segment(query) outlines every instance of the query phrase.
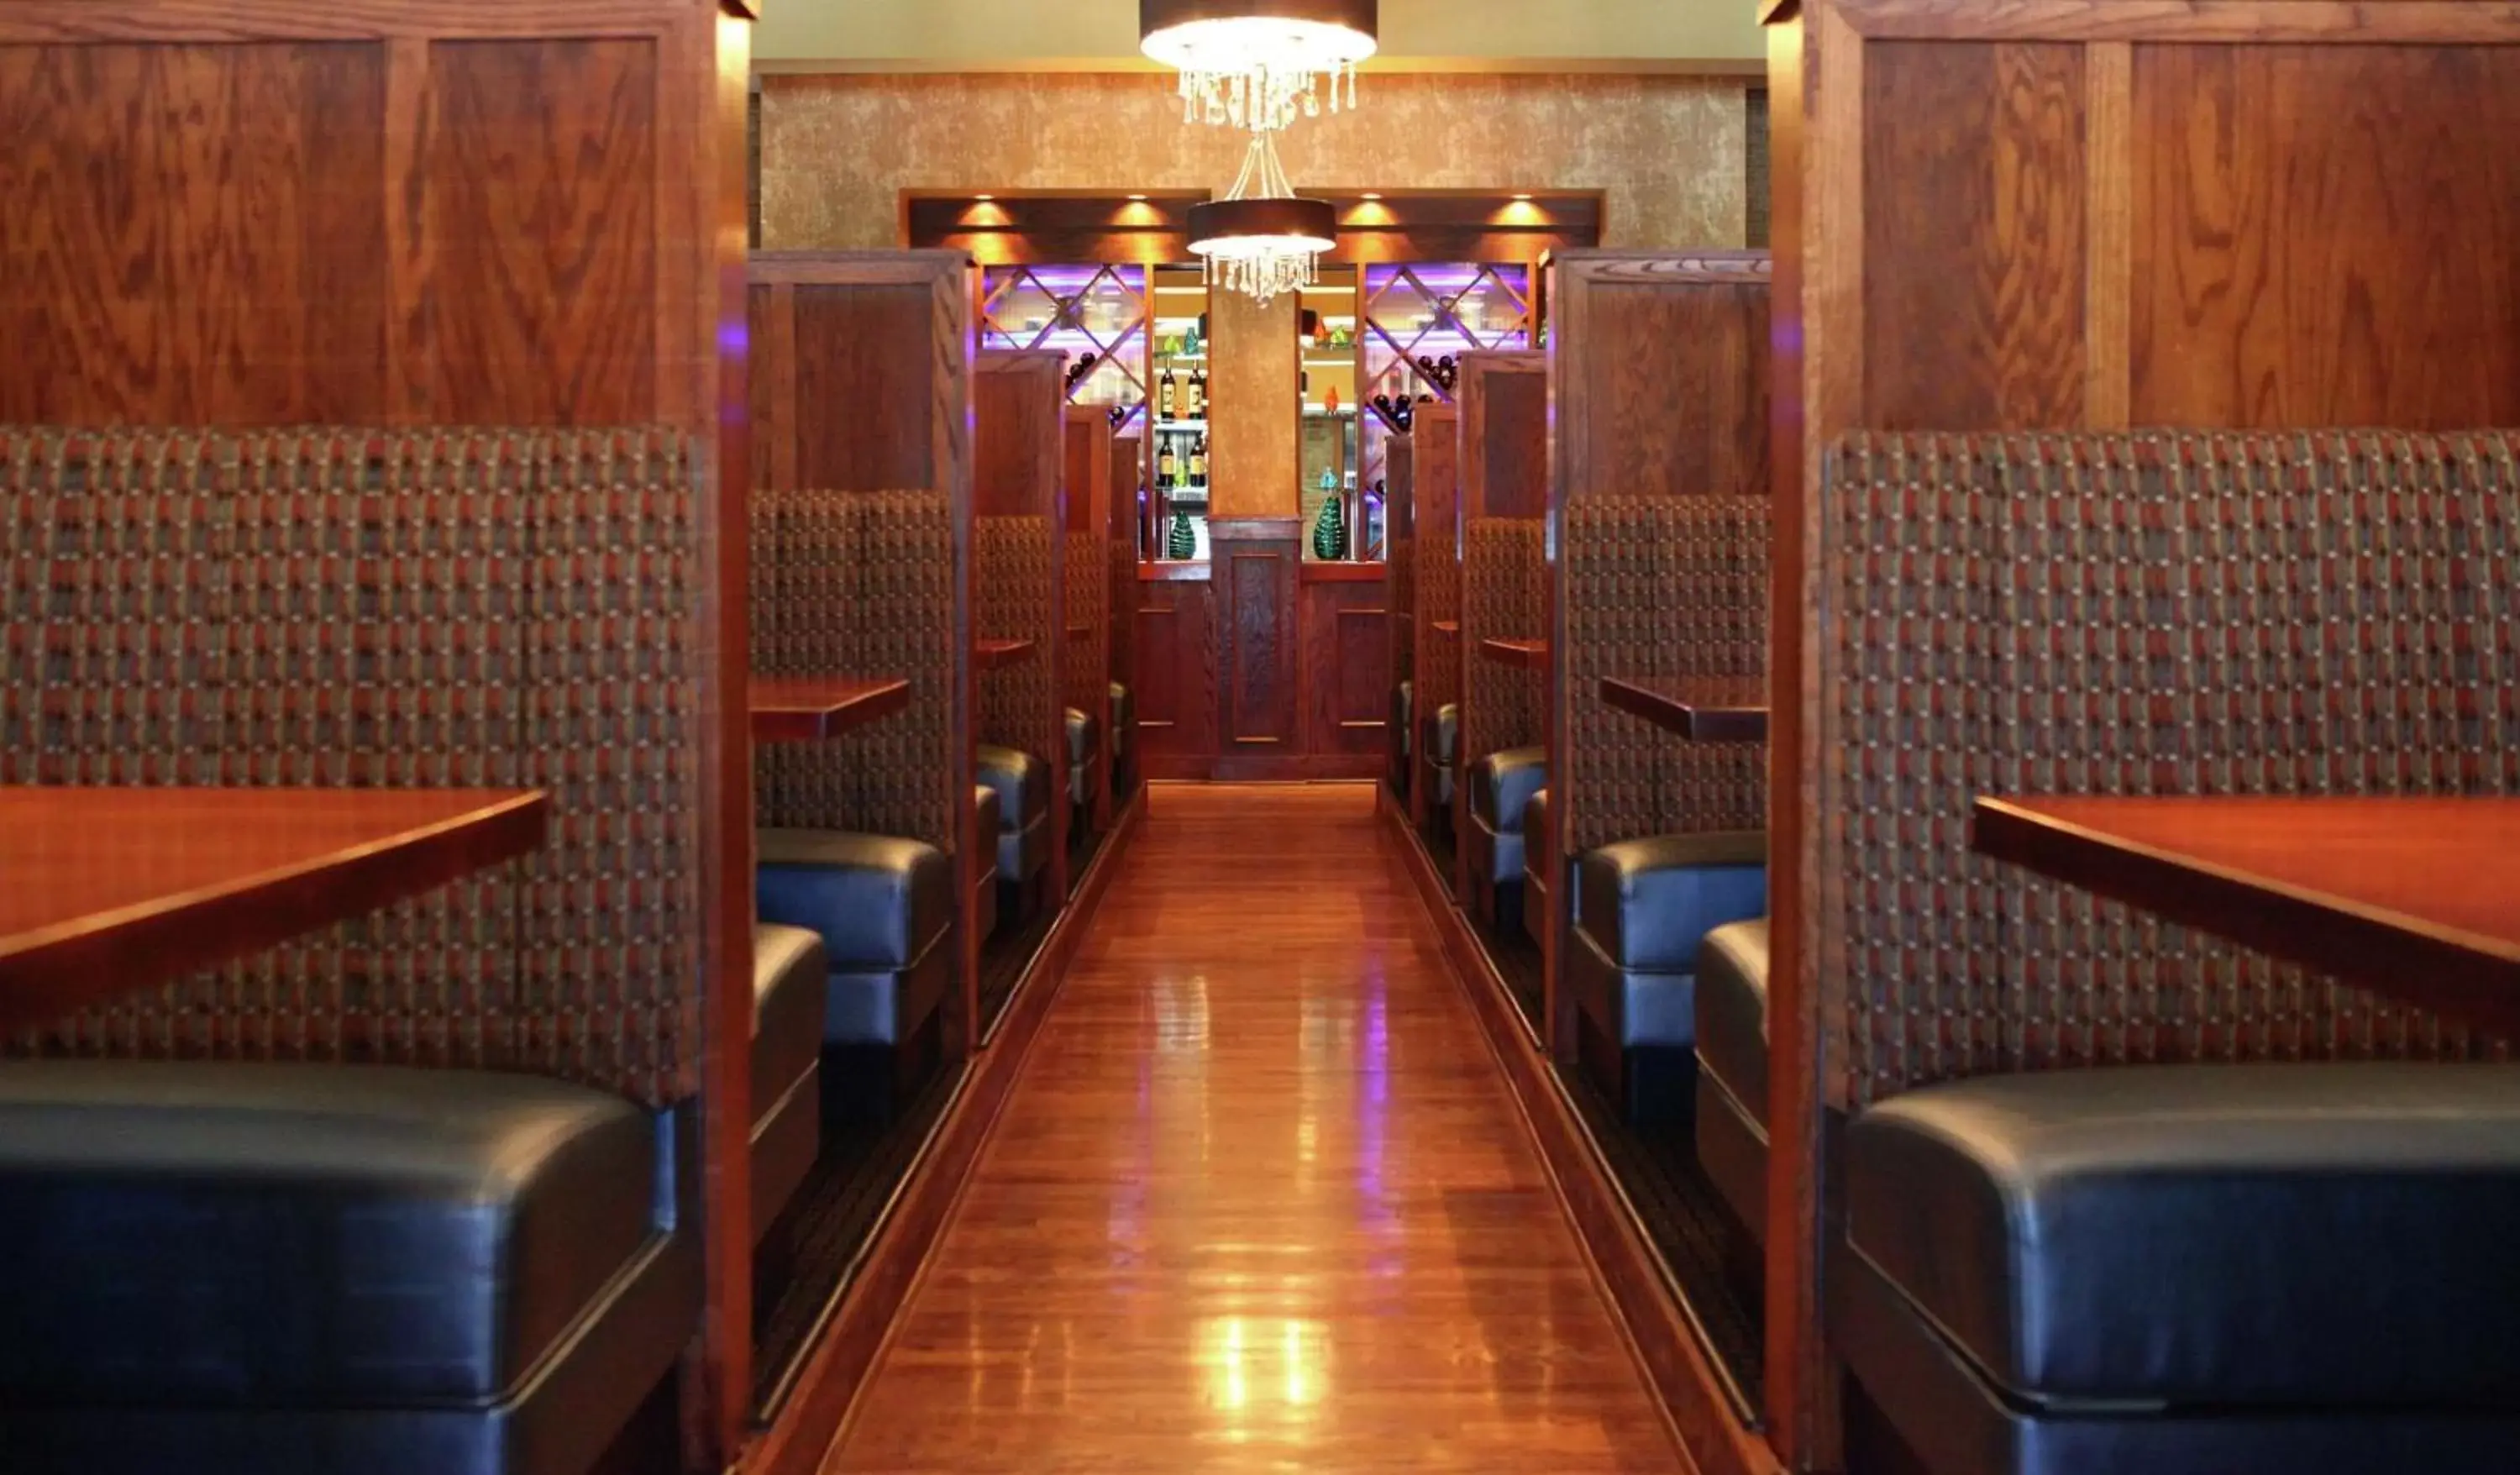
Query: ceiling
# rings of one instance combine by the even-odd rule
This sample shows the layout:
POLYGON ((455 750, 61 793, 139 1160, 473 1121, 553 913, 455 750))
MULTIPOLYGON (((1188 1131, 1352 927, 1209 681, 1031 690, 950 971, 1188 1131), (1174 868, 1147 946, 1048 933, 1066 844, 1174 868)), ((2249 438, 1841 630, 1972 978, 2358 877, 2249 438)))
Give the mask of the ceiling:
MULTIPOLYGON (((1751 0, 1381 0, 1381 54, 1368 68, 1496 71, 1606 70, 1748 72, 1764 66, 1764 48, 1751 0)), ((756 66, 764 71, 1105 70, 1147 67, 1138 53, 1136 0, 769 0, 755 42, 756 66)))

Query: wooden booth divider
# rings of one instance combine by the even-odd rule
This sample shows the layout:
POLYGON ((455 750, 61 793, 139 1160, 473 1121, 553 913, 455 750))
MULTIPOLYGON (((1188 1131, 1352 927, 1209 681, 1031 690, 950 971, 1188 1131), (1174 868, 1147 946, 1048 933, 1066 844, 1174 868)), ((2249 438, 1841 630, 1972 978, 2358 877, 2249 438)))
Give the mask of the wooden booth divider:
MULTIPOLYGON (((1759 743, 1682 739, 1605 703, 1601 680, 1731 677, 1758 687, 1767 672, 1770 257, 1759 250, 1659 253, 1573 250, 1552 258, 1551 292, 1552 514, 1557 527, 1551 622, 1552 850, 1568 859, 1618 841, 1667 834, 1761 829, 1766 824, 1766 756, 1759 743)), ((1570 1189, 1570 1207, 1695 1462, 1708 1471, 1743 1472, 1775 1468, 1741 1386, 1696 1330, 1708 1318, 1684 1307, 1618 1194, 1593 1171, 1571 1121, 1542 1135, 1570 1189)), ((1550 1052, 1564 1068, 1580 1068, 1586 1039, 1564 971, 1551 971, 1550 1052)), ((1552 914, 1552 960, 1576 946, 1569 907, 1552 914)))
POLYGON ((1138 661, 1138 547, 1147 470, 1142 434, 1134 431, 1116 436, 1112 443, 1111 492, 1103 532, 1103 553, 1100 566, 1104 570, 1107 663, 1105 677, 1131 693, 1126 709, 1113 711, 1107 738, 1113 755, 1113 804, 1124 811, 1137 798, 1144 766, 1144 744, 1139 715, 1143 699, 1138 661))
POLYGON ((1060 677, 1064 705, 1088 716, 1097 732, 1086 791, 1088 817, 1095 833, 1107 832, 1112 815, 1112 757, 1114 749, 1109 696, 1111 586, 1104 552, 1114 500, 1117 439, 1102 406, 1068 405, 1063 413, 1064 494, 1061 501, 1065 631, 1060 677))
MULTIPOLYGON (((1424 740, 1429 722, 1444 706, 1460 702, 1462 686, 1461 522, 1459 413, 1455 405, 1445 403, 1420 406, 1413 423, 1412 523, 1415 530, 1416 668, 1418 738, 1411 787, 1410 816, 1422 835, 1452 824, 1451 807, 1439 802, 1439 770, 1432 744, 1424 740)), ((1447 899, 1458 899, 1457 880, 1449 864, 1441 868, 1447 899)))
POLYGON ((973 740, 1020 750, 1048 765, 1052 798, 1049 859, 1039 906, 1056 913, 1068 899, 1067 816, 1068 751, 1063 715, 1067 653, 1063 473, 1067 466, 1062 356, 1053 350, 983 350, 976 356, 974 389, 975 469, 971 600, 977 639, 1031 644, 1032 649, 1007 666, 978 675, 973 740))
POLYGON ((1385 444, 1387 598, 1390 679, 1392 688, 1391 712, 1399 725, 1385 735, 1387 769, 1383 782, 1391 803, 1403 810, 1410 803, 1418 709, 1415 700, 1415 680, 1418 648, 1416 507, 1414 487, 1416 458, 1414 438, 1395 434, 1385 444), (1404 705, 1398 697, 1404 686, 1412 692, 1412 700, 1404 705))
POLYGON ((1498 922, 1485 910, 1494 890, 1473 876, 1471 768, 1493 753, 1546 742, 1541 703, 1547 688, 1545 672, 1507 663, 1482 650, 1484 641, 1531 641, 1546 633, 1548 599, 1546 549, 1549 445, 1547 356, 1539 351, 1472 351, 1462 356, 1458 396, 1459 498, 1462 532, 1460 619, 1462 667, 1455 813, 1457 895, 1484 925, 1498 922))
POLYGON ((1837 1457, 1836 1365, 1822 1331, 1825 1114, 1853 1103, 1844 1056, 1869 1050, 1847 1000, 1823 995, 1824 963, 1850 943, 1822 929, 1834 876, 1822 742, 1842 693, 1821 687, 1822 650, 1843 649, 1850 616, 1834 603, 1837 521, 1822 485, 1824 453, 1854 432, 2374 426, 2426 430, 2520 425, 2520 295, 2509 289, 2520 237, 2508 140, 2520 119, 2520 14, 2482 0, 2408 5, 2249 0, 2165 7, 2131 0, 1963 7, 1923 0, 1775 0, 1766 9, 1774 116, 1776 310, 1774 688, 1782 694, 1772 719, 1772 1071, 1767 1410, 1769 1435, 1788 1467, 1824 1467, 1837 1457))
MULTIPOLYGON (((515 663, 473 684, 485 711, 566 713, 534 741, 465 755, 411 728, 377 736, 390 783, 444 783, 491 770, 553 791, 547 848, 513 870, 347 926, 330 967, 375 937, 446 937, 494 891, 512 894, 504 965, 448 945, 368 984, 363 1018, 277 1026, 267 959, 236 964, 218 989, 177 985, 163 1001, 238 1053, 476 1066, 566 1076, 658 1105, 698 1102, 698 1225, 706 1310, 685 1362, 685 1446, 695 1464, 722 1465, 743 1430, 748 1315, 749 801, 745 603, 742 300, 743 129, 753 6, 730 0, 626 0, 561 8, 452 0, 385 6, 249 0, 210 7, 92 0, 0 6, 0 94, 13 120, 0 174, 0 217, 42 226, 0 233, 0 420, 53 468, 144 455, 165 473, 196 464, 200 481, 134 479, 134 499, 248 495, 258 476, 302 472, 286 497, 329 504, 320 529, 365 576, 358 506, 406 509, 389 539, 433 528, 446 538, 377 577, 441 577, 410 604, 504 581, 508 621, 468 621, 450 641, 566 649, 575 677, 531 691, 515 663), (653 720, 654 785, 634 793, 587 778, 592 728, 653 720), (636 906, 603 881, 632 857, 599 842, 620 811, 650 805, 672 853, 639 859, 656 888, 636 906), (635 612, 636 650, 563 616, 578 600, 635 612), (493 507, 537 559, 501 559, 469 543, 493 507), (636 580, 615 571, 629 544, 656 554, 636 580), (252 182, 251 229, 219 192, 252 182), (557 904, 577 889, 617 898, 594 913, 557 904), (132 176, 148 160, 183 160, 181 178, 132 176)), ((17 782, 209 782, 261 765, 206 751, 191 725, 100 737, 17 782)), ((355 681, 328 658, 273 638, 273 709, 355 681)), ((306 783, 378 782, 337 732, 291 735, 306 783)), ((130 1031, 89 1039, 81 1050, 154 1050, 136 1003, 130 1031)), ((130 628, 134 659, 194 648, 130 628)), ((350 624, 374 613, 353 590, 325 588, 350 624)), ((415 693, 411 712, 437 674, 379 677, 415 693)), ((132 667, 80 674, 118 689, 132 667)), ((98 606, 94 639, 119 627, 98 606)))

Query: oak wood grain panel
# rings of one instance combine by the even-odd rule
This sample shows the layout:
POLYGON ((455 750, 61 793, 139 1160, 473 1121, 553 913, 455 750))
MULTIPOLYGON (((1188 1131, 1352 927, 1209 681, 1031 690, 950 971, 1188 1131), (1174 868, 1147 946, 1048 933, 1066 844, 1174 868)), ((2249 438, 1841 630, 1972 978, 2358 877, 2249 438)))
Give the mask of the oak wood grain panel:
POLYGON ((787 407, 797 488, 863 492, 934 485, 934 398, 928 377, 915 371, 917 347, 934 335, 929 288, 924 283, 807 283, 773 289, 792 294, 793 396, 787 407))
POLYGON ((1557 456, 1552 496, 1756 495, 1766 487, 1770 463, 1770 260, 1765 251, 1648 254, 1574 251, 1556 259, 1552 299, 1552 336, 1585 344, 1581 355, 1556 355, 1553 415, 1557 456))
POLYGON ((658 414, 658 192, 657 47, 650 40, 622 38, 452 42, 432 46, 429 63, 428 218, 437 247, 430 293, 434 414, 466 424, 635 424, 658 414))
POLYGON ((1247 753, 1255 747, 1296 752, 1301 737, 1296 618, 1298 547, 1293 536, 1241 537, 1218 532, 1212 522, 1220 672, 1219 751, 1247 753))
POLYGON ((0 420, 56 424, 254 425, 377 422, 385 412, 384 51, 374 44, 287 44, 263 46, 0 46, 0 420))
POLYGON ((1465 517, 1538 518, 1546 516, 1549 488, 1549 422, 1547 355, 1539 352, 1480 352, 1463 355, 1459 404, 1464 430, 1461 489, 1465 517))
POLYGON ((989 350, 979 361, 998 370, 977 375, 974 391, 976 425, 980 427, 974 457, 974 511, 979 516, 1054 516, 1058 503, 1058 486, 1063 465, 1063 425, 1058 353, 1051 351, 989 350))
POLYGON ((1140 736, 1148 757, 1210 760, 1217 751, 1218 667, 1212 582, 1163 582, 1136 583, 1136 633, 1140 736))
POLYGON ((1387 750, 1391 682, 1388 591, 1381 583, 1307 583, 1300 587, 1300 684, 1303 695, 1303 749, 1313 755, 1360 755, 1377 759, 1387 750))
POLYGON ((2084 66, 2080 48, 2062 45, 1886 43, 1867 48, 1867 112, 1898 125, 1872 129, 1865 141, 1865 172, 1874 186, 1864 220, 1866 424, 1881 427, 1958 429, 2070 425, 2081 421, 2086 378, 2084 335, 2085 245, 2084 66))
POLYGON ((2508 144, 2520 131, 2520 48, 2146 46, 2135 48, 2132 145, 2134 154, 2133 411, 2136 423, 2237 426, 2379 425, 2437 429, 2520 422, 2520 168, 2508 144))
MULTIPOLYGON (((2520 44, 2520 15, 2508 5, 2458 0, 2392 0, 2382 5, 2341 0, 2182 0, 2177 5, 2130 4, 2115 0, 2013 0, 1992 5, 1981 0, 1839 0, 1829 7, 1855 34, 1875 38, 2199 43, 2338 43, 2501 46, 2520 44)), ((1797 0, 1769 0, 1761 21, 1791 21, 1800 9, 1797 0)))

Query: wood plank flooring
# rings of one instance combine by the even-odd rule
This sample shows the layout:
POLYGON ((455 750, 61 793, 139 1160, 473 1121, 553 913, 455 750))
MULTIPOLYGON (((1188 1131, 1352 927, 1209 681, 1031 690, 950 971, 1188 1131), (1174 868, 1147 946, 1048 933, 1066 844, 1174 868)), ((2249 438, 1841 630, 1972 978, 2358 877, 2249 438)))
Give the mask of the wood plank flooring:
POLYGON ((1364 785, 1249 788, 1160 786, 973 1179, 826 1472, 1547 1472, 1686 1470, 1580 1255, 1364 785))

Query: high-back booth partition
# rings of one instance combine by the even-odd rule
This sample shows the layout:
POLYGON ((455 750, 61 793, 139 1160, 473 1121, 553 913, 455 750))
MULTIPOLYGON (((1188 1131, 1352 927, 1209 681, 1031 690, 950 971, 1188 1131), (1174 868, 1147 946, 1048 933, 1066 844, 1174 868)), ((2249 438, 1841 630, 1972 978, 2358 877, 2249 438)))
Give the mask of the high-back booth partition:
POLYGON ((1543 819, 1571 901, 1546 920, 1552 930, 1549 1037, 1552 1056, 1608 1109, 1593 1116, 1660 1262, 1657 1274, 1610 1277, 1641 1339, 1670 1337, 1647 1361, 1692 1444, 1738 1452, 1757 1443, 1744 1422, 1761 1374, 1755 1208, 1765 1201, 1765 1162, 1756 1143, 1713 1131, 1732 1123, 1730 1087, 1757 1096, 1765 1060, 1755 1018, 1744 1033, 1722 1028, 1703 955, 1711 926, 1755 916, 1765 852, 1766 754, 1756 738, 1671 729, 1604 700, 1605 680, 1678 702, 1717 693, 1764 712, 1770 533, 1767 496, 1770 260, 1763 251, 1646 253, 1577 250, 1557 254, 1551 271, 1552 506, 1557 528, 1551 642, 1551 803, 1543 819), (1737 1033, 1747 1038, 1747 1067, 1723 1048, 1737 1033), (1663 1306, 1675 1288, 1688 1307, 1680 1322, 1663 1306))
POLYGON ((1450 403, 1431 403, 1418 410, 1410 439, 1413 449, 1412 520, 1416 528, 1417 741, 1410 809, 1413 822, 1436 844, 1446 886, 1457 884, 1449 848, 1459 843, 1454 828, 1459 708, 1462 686, 1461 521, 1458 409, 1450 403))
MULTIPOLYGON (((1065 647, 1060 675, 1065 708, 1087 719, 1082 741, 1069 743, 1070 763, 1082 761, 1082 776, 1070 773, 1070 787, 1082 800, 1077 816, 1092 835, 1107 832, 1112 819, 1111 765, 1115 745, 1110 714, 1111 584, 1105 555, 1114 490, 1116 439, 1106 412, 1101 406, 1067 406, 1063 430, 1064 479, 1062 556, 1063 559, 1065 647)), ((1078 866, 1070 885, 1082 876, 1078 866)))
POLYGON ((1124 806, 1135 797, 1142 748, 1138 727, 1137 602, 1139 523, 1146 469, 1142 435, 1130 432, 1114 438, 1111 449, 1110 500, 1106 512, 1102 557, 1109 703, 1110 786, 1114 806, 1124 806))
POLYGON ((743 1429, 748 1306, 749 841, 742 443, 719 428, 745 394, 738 265, 748 15, 707 0, 610 7, 601 27, 502 4, 227 6, 212 24, 192 9, 100 0, 77 7, 0 5, 0 91, 14 102, 0 216, 46 227, 1 234, 0 606, 6 782, 46 784, 540 788, 550 795, 545 843, 513 866, 12 1043, 14 1051, 81 1057, 10 1067, 18 1108, 52 1091, 72 1105, 36 1159, 0 1164, 19 1221, 1 1303, 46 1311, 11 1331, 42 1360, 0 1359, 12 1461, 94 1471, 286 1469, 307 1448, 382 1473, 586 1465, 650 1403, 671 1431, 673 1396, 650 1394, 691 1354, 690 1447, 722 1464, 743 1429), (569 1168, 502 1164, 463 1224, 532 1222, 547 1192, 567 1197, 568 1240, 440 1255, 461 1231, 399 1192, 432 1165, 470 1164, 506 1113, 541 1110, 569 1168), (353 1301, 298 1245, 360 1242, 361 1264, 428 1304, 353 1301), (112 1142, 112 1210, 82 1208, 81 1140, 112 1142), (210 1236, 153 1232, 187 1216, 292 1229, 210 1236), (179 158, 187 187, 134 187, 140 160, 179 158), (477 1349, 414 1363, 424 1333, 477 1349), (250 221, 214 194, 251 188, 250 221), (341 1076, 317 1064, 417 1067, 341 1076), (251 1210, 219 1195, 249 1180, 251 1210))
MULTIPOLYGON (((1522 808, 1547 774, 1543 707, 1547 682, 1545 638, 1549 598, 1545 550, 1548 492, 1548 384, 1544 353, 1484 350, 1462 355, 1458 399, 1461 518, 1463 527, 1461 618, 1462 656, 1457 827, 1457 887, 1471 916, 1505 937, 1521 937, 1522 808), (1522 643, 1522 652, 1509 658, 1493 642, 1522 643)), ((1543 979, 1538 953, 1499 959, 1535 1034, 1539 1027, 1543 979)))
MULTIPOLYGON (((1046 922, 1067 897, 1068 745, 1062 696, 1066 627, 1061 476, 1065 468, 1063 364, 1051 350, 983 350, 976 358, 973 383, 975 467, 971 599, 977 643, 1019 648, 1006 658, 983 660, 976 676, 975 767, 989 778, 988 749, 1020 756, 1021 781, 1000 793, 1009 828, 1024 838, 1001 852, 1001 883, 1018 898, 1013 916, 1001 920, 1001 929, 1046 922), (1007 873, 1011 859, 1020 873, 1007 873)), ((1010 954, 983 970, 984 1014, 1000 1013, 1027 959, 1010 954)))
POLYGON ((1416 662, 1418 637, 1414 441, 1396 434, 1385 441, 1385 495, 1388 619, 1393 693, 1389 732, 1389 763, 1384 782, 1396 803, 1407 805, 1417 740, 1416 662))
MULTIPOLYGON (((1788 0, 1770 11, 1778 261, 1774 789, 1768 1430, 1789 1466, 1838 1457, 1840 1437, 1895 1433, 1924 1469, 1966 1469, 1993 1448, 2096 1468, 2491 1468, 2509 1456, 2508 1413, 2425 1421, 2508 1365, 2438 1315, 2465 1297, 2472 1325, 2507 1323, 2506 1278, 2449 1244, 2403 1263, 2407 1238, 2358 1238, 2416 1192, 2440 1191, 2422 1236, 2482 1229, 2509 1165, 2440 1159, 2449 1120, 2509 1140, 2507 1077, 2420 1067, 2349 1085, 2300 1063, 2266 1078, 2214 1062, 2126 1076, 2138 1063, 2465 1055, 2477 1045, 2428 1017, 1967 857, 1971 793, 2511 791, 2509 663, 2452 655, 2511 648, 2512 449, 2507 435, 2407 434, 2520 425, 2520 234, 2503 127, 2520 93, 2520 22, 2504 5, 1939 8, 1788 0), (1966 1154, 1909 1152, 1965 1100, 1990 1127, 2038 1119, 2112 1152, 2114 1187, 2086 1205, 2092 1235, 2015 1231, 2009 1258, 1959 1200, 1969 1186, 2046 1181, 2053 1160, 2008 1129, 1937 1140, 2016 1154, 1998 1177, 1966 1154), (2237 1188, 2272 1153, 2350 1197, 2267 1211, 2237 1188), (2161 1150, 2222 1214, 2138 1222, 2161 1150), (2200 1362, 2152 1334, 2174 1324, 2252 1353, 2200 1362), (2084 1312, 2032 1325, 2014 1307, 2066 1286, 2084 1312), (2389 1131, 2379 1177, 2335 1156, 2369 1131, 2389 1131), (2198 1125, 2244 1120, 2256 1148, 2198 1125), (2158 1110, 2184 1102, 2185 1125, 2164 1139, 2158 1110), (1966 1358, 1916 1329, 1939 1318, 1966 1358)), ((1995 1212, 2052 1224, 2006 1186, 1995 1212)))

